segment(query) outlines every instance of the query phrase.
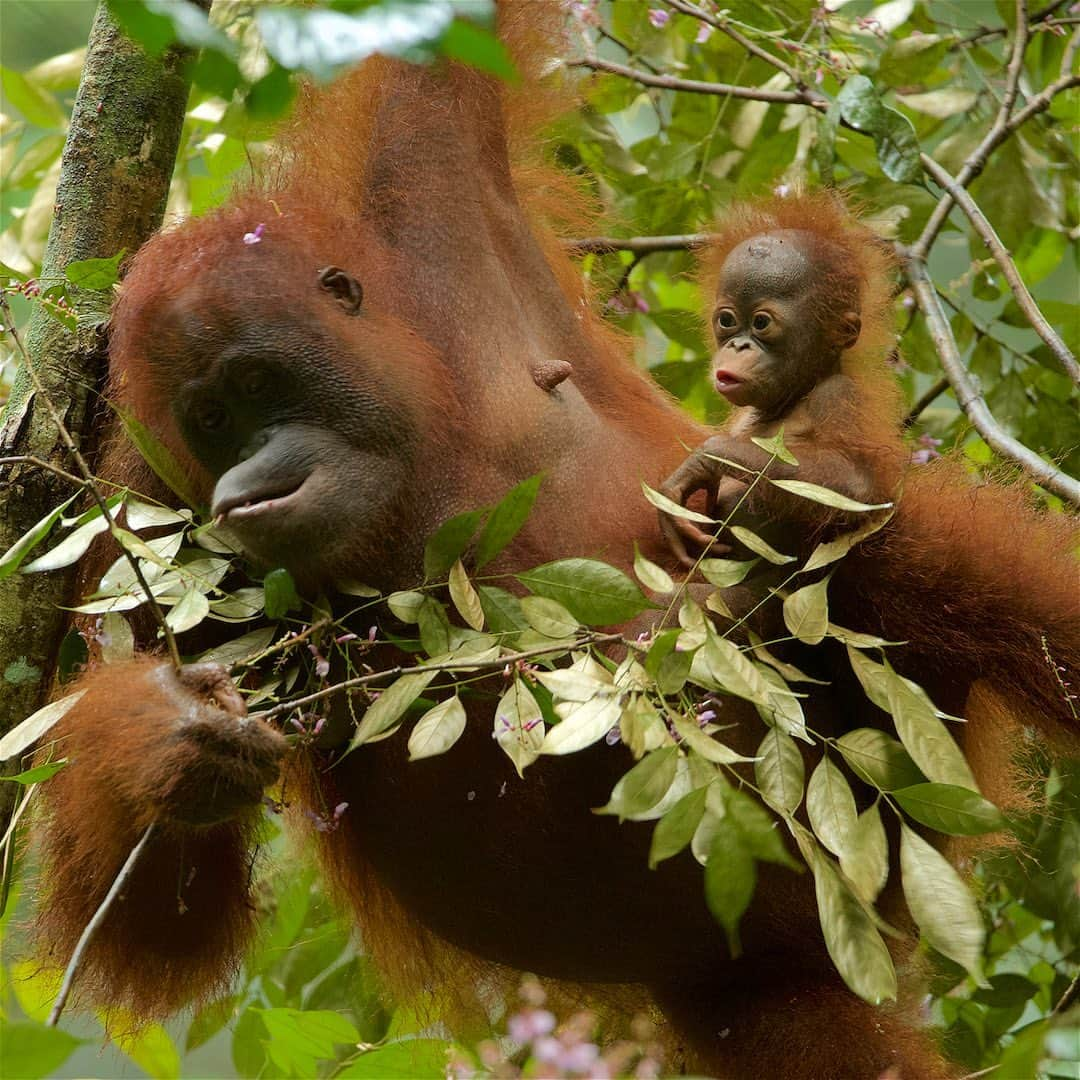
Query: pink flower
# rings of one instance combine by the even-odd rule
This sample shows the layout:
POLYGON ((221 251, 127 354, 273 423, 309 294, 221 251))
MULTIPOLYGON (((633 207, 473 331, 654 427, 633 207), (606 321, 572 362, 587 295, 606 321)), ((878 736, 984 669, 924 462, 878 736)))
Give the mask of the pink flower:
POLYGON ((701 23, 697 31, 695 38, 695 43, 702 44, 708 40, 713 31, 713 27, 706 23, 701 23))
POLYGON ((654 28, 661 29, 666 26, 670 19, 670 13, 660 9, 650 9, 648 13, 648 19, 650 23, 654 28))
POLYGON ((265 223, 259 223, 252 232, 245 233, 243 237, 243 243, 248 246, 260 243, 265 231, 265 223))

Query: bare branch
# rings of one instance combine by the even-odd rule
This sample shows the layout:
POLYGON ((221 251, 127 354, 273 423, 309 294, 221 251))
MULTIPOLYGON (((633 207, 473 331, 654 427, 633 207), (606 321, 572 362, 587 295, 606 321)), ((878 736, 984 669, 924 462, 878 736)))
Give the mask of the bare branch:
MULTIPOLYGON (((976 44, 981 41, 1002 36, 1008 33, 1006 26, 1000 27, 985 27, 953 42, 948 48, 952 51, 976 44)), ((1056 11, 1063 7, 1070 0, 1055 0, 1032 16, 1029 23, 1033 26, 1049 21, 1056 11)), ((1054 20, 1055 24, 1065 20, 1054 20)))
POLYGON ((1020 77, 1022 72, 1024 57, 1029 38, 1028 14, 1026 0, 1016 0, 1016 24, 1014 40, 1006 75, 1006 85, 995 126, 1004 126, 1009 120, 1018 94, 1020 77))
POLYGON ((664 89, 777 103, 809 105, 823 112, 827 107, 828 101, 815 91, 804 89, 785 91, 740 86, 729 84, 686 79, 668 75, 653 75, 628 66, 594 57, 588 57, 566 62, 566 66, 572 68, 583 68, 620 75, 643 85, 664 89))
POLYGON ((642 255, 658 252, 686 250, 702 246, 711 240, 713 234, 706 233, 642 236, 621 238, 615 237, 596 237, 564 240, 564 245, 571 255, 607 254, 619 251, 627 251, 642 255))
POLYGON ((1076 383, 1080 384, 1080 366, 1060 336, 1047 321, 1028 290, 1007 250, 990 223, 969 194, 936 162, 925 153, 920 155, 922 165, 938 184, 950 194, 989 249, 1013 292, 1019 306, 1038 334, 1051 350, 1065 371, 1076 383))
POLYGON ((948 389, 950 385, 948 377, 942 376, 918 398, 902 421, 902 426, 906 429, 912 426, 937 397, 948 389))
POLYGON ((1075 505, 1080 506, 1080 482, 1053 466, 1005 432, 993 417, 981 393, 976 387, 965 368, 948 322, 926 270, 925 261, 909 248, 905 260, 905 268, 946 374, 961 407, 988 446, 1002 457, 1017 464, 1046 489, 1075 505))
POLYGON ((33 455, 17 455, 0 457, 0 468, 10 465, 22 464, 31 465, 44 470, 60 477, 77 486, 86 487, 87 483, 84 479, 33 455))
POLYGON ((680 13, 688 15, 723 33, 751 54, 763 60, 787 75, 796 86, 804 86, 804 80, 798 71, 784 61, 765 50, 732 26, 729 21, 721 16, 715 16, 686 0, 663 0, 667 5, 680 13))
POLYGON ((107 916, 114 902, 122 891, 155 829, 156 822, 151 822, 129 854, 106 895, 91 919, 82 932, 66 968, 60 989, 47 1021, 47 1026, 56 1027, 65 1006, 84 955, 93 937, 107 916))
MULTIPOLYGON (((87 462, 79 450, 45 386, 14 324, 14 318, 6 294, 0 289, 0 309, 3 313, 7 332, 15 344, 23 364, 23 369, 31 381, 35 393, 46 409, 64 446, 72 457, 83 479, 83 483, 97 505, 114 536, 116 527, 114 518, 87 462)), ((183 665, 173 633, 160 606, 151 591, 136 556, 121 544, 121 552, 131 567, 148 605, 161 631, 174 666, 178 669, 183 665)))
MULTIPOLYGON (((965 189, 982 171, 991 153, 1015 131, 1034 116, 1046 109, 1057 94, 1080 85, 1080 77, 1073 73, 1072 68, 1080 43, 1080 30, 1076 30, 1072 36, 1063 56, 1059 78, 1029 100, 1025 106, 1010 117, 1001 110, 997 119, 981 142, 969 156, 955 178, 956 185, 965 189)), ((946 194, 934 209, 919 238, 912 246, 912 251, 918 258, 924 258, 938 235, 954 204, 953 196, 946 194)))

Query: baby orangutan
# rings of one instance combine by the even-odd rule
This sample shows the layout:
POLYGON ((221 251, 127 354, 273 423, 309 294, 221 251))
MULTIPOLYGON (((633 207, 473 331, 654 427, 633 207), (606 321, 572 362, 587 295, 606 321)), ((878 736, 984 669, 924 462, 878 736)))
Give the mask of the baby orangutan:
MULTIPOLYGON (((848 353, 861 339, 864 310, 887 312, 887 295, 867 297, 887 280, 887 263, 872 235, 854 224, 832 200, 805 198, 781 210, 803 210, 801 227, 771 227, 725 246, 723 233, 711 260, 719 262, 711 323, 718 347, 713 362, 716 389, 735 407, 724 431, 708 439, 664 482, 662 493, 683 506, 696 491, 707 491, 709 513, 722 520, 744 496, 743 509, 769 520, 808 525, 813 535, 838 518, 836 511, 789 494, 761 479, 746 496, 755 474, 767 468, 768 478, 810 481, 864 503, 889 502, 905 456, 895 419, 880 417, 880 389, 867 387, 845 361, 848 353), (782 427, 784 442, 799 464, 787 464, 752 442, 753 437, 774 437, 782 427)), ((661 527, 676 556, 687 565, 694 565, 687 543, 719 553, 731 549, 688 521, 661 513, 661 527)), ((876 352, 882 375, 889 379, 881 351, 876 352)), ((751 208, 742 215, 762 216, 765 212, 751 208)))

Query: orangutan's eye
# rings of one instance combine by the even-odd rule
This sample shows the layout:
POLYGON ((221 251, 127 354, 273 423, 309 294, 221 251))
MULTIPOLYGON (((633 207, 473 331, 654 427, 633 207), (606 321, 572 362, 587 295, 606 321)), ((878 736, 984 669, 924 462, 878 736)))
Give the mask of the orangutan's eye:
POLYGON ((717 321, 718 325, 726 329, 730 329, 735 327, 737 323, 736 317, 733 311, 729 309, 722 309, 717 316, 717 321))
POLYGON ((228 414, 224 406, 216 402, 206 402, 197 409, 197 421, 204 430, 212 432, 222 430, 228 422, 228 414))
POLYGON ((756 331, 764 331, 768 329, 772 323, 771 317, 767 313, 760 312, 754 315, 752 322, 752 328, 756 331))

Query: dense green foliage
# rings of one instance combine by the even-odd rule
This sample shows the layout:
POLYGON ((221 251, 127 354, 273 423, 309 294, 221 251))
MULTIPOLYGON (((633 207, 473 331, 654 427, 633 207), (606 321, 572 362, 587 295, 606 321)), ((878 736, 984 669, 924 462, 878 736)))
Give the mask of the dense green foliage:
MULTIPOLYGON (((529 480, 497 505, 449 521, 428 543, 425 588, 381 600, 359 588, 351 611, 302 602, 284 570, 254 577, 196 512, 173 513, 128 497, 119 543, 139 561, 179 635, 207 619, 236 623, 237 637, 213 653, 248 674, 249 705, 288 717, 288 701, 324 688, 332 653, 361 681, 366 641, 338 640, 370 612, 377 641, 380 604, 417 631, 399 644, 427 669, 382 680, 351 747, 408 723, 412 757, 450 751, 464 723, 461 697, 491 696, 493 733, 521 772, 541 753, 570 753, 616 731, 640 760, 614 790, 605 812, 654 824, 653 862, 692 847, 711 908, 737 947, 739 917, 751 901, 758 860, 793 863, 772 825, 784 821, 817 883, 824 933, 843 976, 857 993, 874 1000, 893 996, 896 977, 869 908, 889 873, 881 813, 906 821, 900 864, 909 905, 936 966, 932 1011, 953 1053, 973 1069, 1001 1063, 1001 1076, 1072 1076, 1080 1065, 1080 1021, 1067 1010, 1079 952, 1080 792, 1071 778, 1050 774, 1042 816, 1009 822, 1029 843, 1030 856, 1004 855, 978 869, 971 889, 918 834, 926 829, 971 836, 1000 827, 1000 812, 975 792, 944 715, 888 666, 888 648, 829 623, 826 586, 789 577, 783 616, 794 638, 843 640, 868 695, 894 715, 898 740, 864 729, 830 742, 830 756, 806 778, 792 740, 817 741, 789 687, 801 677, 761 649, 743 652, 726 640, 661 569, 639 558, 634 579, 590 559, 551 564, 518 575, 530 595, 519 601, 482 567, 519 529, 537 491, 529 480), (750 780, 710 716, 709 693, 736 694, 759 707, 763 741, 750 780), (652 604, 679 613, 679 627, 646 638, 619 669, 603 660, 597 627, 627 619, 652 604), (472 684, 510 656, 519 656, 500 693, 472 684), (850 778, 879 790, 874 806, 857 815, 850 778), (724 874, 708 873, 709 850, 724 850, 724 874), (811 830, 792 818, 805 796, 811 830), (136 534, 152 525, 166 532, 146 544, 136 534), (473 540, 472 579, 460 559, 473 540), (575 648, 574 667, 551 670, 575 648)), ((635 337, 639 362, 699 416, 719 420, 687 241, 735 198, 831 182, 852 195, 884 239, 916 244, 941 196, 918 162, 921 149, 955 175, 996 119, 1014 31, 1013 3, 834 2, 829 12, 806 0, 728 4, 726 26, 774 58, 757 56, 712 21, 636 0, 569 3, 570 51, 586 63, 697 82, 689 91, 647 85, 618 73, 583 75, 584 106, 553 132, 552 153, 597 196, 619 236, 673 236, 672 251, 587 253, 582 262, 605 314, 635 337), (736 98, 716 84, 824 96, 826 106, 736 98)), ((265 870, 268 929, 231 996, 176 1024, 114 1039, 117 1049, 150 1076, 444 1076, 448 1046, 407 1003, 394 1010, 378 998, 376 977, 294 852, 285 856, 272 808, 267 816, 268 849, 289 859, 265 870)), ((332 49, 326 19, 362 20, 379 37, 395 4, 338 0, 302 9, 219 2, 212 27, 183 4, 118 0, 114 7, 130 33, 157 50, 176 38, 205 48, 198 65, 168 213, 197 214, 219 204, 265 149, 299 74, 322 78, 359 53, 332 49)), ((1025 315, 967 220, 954 208, 927 261, 966 369, 978 379, 995 420, 1009 433, 1074 473, 1080 463, 1076 388, 1025 315)), ((1044 313, 1076 352, 1076 228, 1075 94, 1062 93, 996 148, 971 189, 1044 313)), ((34 282, 49 220, 67 109, 82 61, 76 53, 3 69, 1 259, 19 316, 40 302, 65 321, 68 290, 110 290, 119 259, 68 266, 64 282, 34 282)), ((17 961, 11 952, 1 986, 3 1075, 111 1074, 128 1066, 83 1056, 70 1032, 100 1043, 100 1025, 64 1018, 64 1032, 43 1028, 59 975, 17 961)), ((923 313, 903 287, 896 298, 897 374, 914 409, 913 452, 929 458, 943 444, 960 444, 975 467, 993 458, 956 403, 923 313)), ((507 58, 485 28, 454 14, 484 15, 487 5, 417 0, 409 36, 382 44, 421 62, 441 52, 505 74, 507 58)), ((96 510, 65 520, 60 509, 0 560, 0 576, 68 566, 108 524, 96 510)), ((527 1013, 492 1020, 512 1041, 452 1049, 456 1069, 542 1068, 535 990, 527 991, 527 1013)), ((98 616, 106 661, 129 655, 132 636, 124 615, 144 600, 122 558, 81 610, 98 616)), ((1073 27, 1062 4, 1033 23, 1021 74, 1022 101, 1060 78, 1073 27)), ((709 559, 699 568, 718 590, 752 572, 751 564, 709 559)), ((175 477, 159 446, 132 421, 128 430, 160 473, 175 477)), ((318 705, 290 729, 301 752, 319 719, 318 705)), ((613 1067, 652 1061, 645 1034, 613 1067)), ((68 674, 86 648, 70 634, 61 667, 68 674)), ((587 1054, 561 1059, 567 1075, 590 1075, 587 1054)), ((578 1020, 564 1048, 593 1045, 587 1025, 578 1020)), ((37 771, 15 779, 29 792, 48 777, 37 771)), ((754 549, 767 564, 786 559, 766 546, 754 549)), ((330 812, 315 827, 335 828, 330 812)))

